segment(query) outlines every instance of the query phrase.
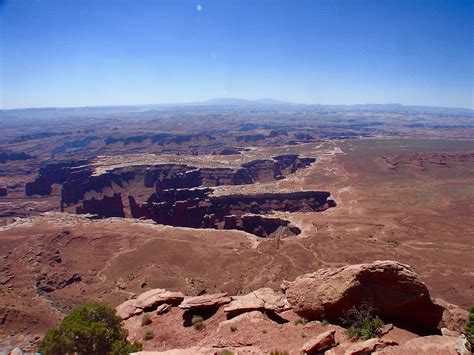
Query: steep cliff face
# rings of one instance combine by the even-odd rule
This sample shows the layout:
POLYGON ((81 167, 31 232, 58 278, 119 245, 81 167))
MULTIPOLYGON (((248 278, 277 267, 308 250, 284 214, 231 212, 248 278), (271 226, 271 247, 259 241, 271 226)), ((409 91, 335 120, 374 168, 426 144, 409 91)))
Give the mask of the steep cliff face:
POLYGON ((37 179, 26 186, 27 195, 51 195, 51 186, 55 183, 62 184, 61 197, 61 210, 83 214, 93 214, 100 218, 113 217, 127 217, 151 219, 161 224, 198 228, 239 229, 261 236, 268 236, 278 231, 284 234, 299 234, 299 230, 284 219, 266 217, 259 214, 270 214, 274 211, 322 211, 334 205, 327 192, 313 191, 270 194, 212 196, 210 187, 225 185, 240 185, 279 180, 308 166, 316 160, 315 158, 302 158, 295 154, 275 156, 271 159, 254 160, 243 164, 238 169, 226 168, 196 167, 185 164, 165 164, 130 166, 116 168, 97 174, 92 163, 85 161, 73 161, 48 165, 41 169, 37 179))
POLYGON ((275 211, 298 212, 323 211, 335 205, 335 201, 329 200, 330 193, 322 191, 307 191, 284 193, 271 193, 252 195, 237 195, 211 196, 211 189, 205 188, 194 188, 192 189, 171 189, 159 191, 151 196, 146 203, 137 204, 133 197, 129 195, 131 214, 133 218, 147 218, 161 224, 197 228, 234 229, 243 230, 258 236, 270 236, 278 230, 292 234, 300 234, 299 229, 290 225, 289 221, 279 218, 273 218, 259 214, 270 214, 275 211))
POLYGON ((111 170, 101 174, 94 174, 94 169, 87 160, 62 162, 47 165, 40 169, 38 176, 33 182, 27 183, 25 192, 27 196, 39 195, 46 196, 51 194, 51 186, 55 183, 62 184, 61 201, 62 205, 67 206, 78 203, 83 200, 87 192, 92 191, 99 193, 106 189, 123 188, 133 180, 143 180, 144 188, 154 188, 158 191, 174 188, 189 188, 203 186, 238 185, 282 179, 300 169, 307 167, 317 159, 313 158, 302 158, 297 155, 282 155, 275 157, 271 160, 256 160, 243 164, 240 169, 222 168, 198 168, 184 164, 166 164, 131 166, 111 170))
POLYGON ((114 194, 112 197, 105 196, 101 199, 97 199, 93 198, 89 200, 84 200, 82 206, 76 207, 76 212, 80 214, 89 213, 105 218, 110 217, 125 217, 124 209, 122 201, 121 194, 114 194))
POLYGON ((69 205, 77 203, 84 199, 87 192, 93 191, 100 193, 107 189, 125 189, 130 182, 137 180, 143 180, 142 187, 149 188, 153 188, 155 183, 167 180, 173 185, 173 178, 181 173, 186 171, 187 165, 180 165, 164 164, 155 166, 134 166, 114 169, 105 173, 97 175, 93 175, 93 170, 88 167, 74 172, 70 174, 68 179, 63 184, 61 198, 64 205, 69 205))
POLYGON ((53 184, 57 183, 61 184, 68 180, 73 172, 73 168, 78 166, 83 165, 88 163, 88 161, 69 161, 65 162, 61 162, 47 165, 39 169, 38 177, 32 182, 27 183, 25 187, 25 195, 30 196, 37 195, 46 196, 51 194, 53 184))

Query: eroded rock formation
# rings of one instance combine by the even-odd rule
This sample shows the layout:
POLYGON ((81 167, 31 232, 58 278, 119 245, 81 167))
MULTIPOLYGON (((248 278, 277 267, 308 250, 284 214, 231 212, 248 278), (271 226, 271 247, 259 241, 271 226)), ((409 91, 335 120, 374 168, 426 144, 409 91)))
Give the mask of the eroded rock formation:
POLYGON ((312 164, 316 158, 306 158, 293 154, 275 156, 271 159, 254 160, 243 164, 239 169, 206 167, 199 168, 185 164, 130 165, 97 172, 89 161, 73 161, 51 164, 41 168, 37 178, 26 185, 26 195, 51 195, 53 184, 62 184, 61 195, 61 211, 75 212, 81 214, 93 214, 100 218, 119 217, 147 218, 161 224, 196 228, 239 229, 263 237, 278 233, 283 236, 300 234, 300 229, 281 218, 271 218, 261 214, 269 214, 275 211, 296 212, 322 211, 335 205, 329 198, 329 193, 321 191, 307 191, 283 193, 271 193, 252 195, 233 195, 213 196, 210 187, 225 185, 241 185, 278 180, 312 164))
POLYGON ((282 287, 290 304, 298 314, 308 319, 325 319, 338 323, 352 307, 364 303, 370 304, 382 318, 405 326, 406 324, 433 333, 442 319, 443 308, 432 301, 428 289, 418 278, 414 271, 408 266, 400 263, 389 261, 378 261, 371 264, 352 265, 339 268, 329 268, 321 269, 314 273, 303 275, 292 282, 283 282, 282 287))
MULTIPOLYGON (((412 330, 420 325, 419 317, 432 310, 433 303, 429 298, 428 290, 409 267, 393 261, 379 261, 369 264, 354 265, 333 269, 321 269, 315 273, 301 276, 284 288, 285 293, 267 288, 263 288, 245 295, 228 297, 225 293, 182 298, 180 302, 166 303, 166 313, 156 305, 167 301, 163 297, 159 297, 160 302, 146 309, 141 306, 139 301, 144 295, 155 294, 163 295, 166 291, 161 289, 148 291, 136 299, 129 300, 117 307, 117 311, 124 321, 124 325, 130 332, 130 340, 137 341, 144 330, 140 327, 141 313, 145 310, 152 322, 147 329, 154 329, 156 339, 145 343, 145 349, 162 354, 213 354, 225 348, 231 349, 234 354, 269 354, 273 351, 308 354, 364 354, 368 353, 387 354, 456 354, 462 340, 453 328, 451 335, 436 335, 422 336, 406 329, 412 330), (300 318, 291 322, 285 321, 283 314, 293 311, 300 312, 305 305, 315 306, 316 300, 326 300, 331 304, 331 297, 338 298, 340 307, 349 303, 358 307, 364 302, 357 294, 385 296, 383 306, 375 311, 386 321, 404 318, 404 327, 387 324, 379 338, 359 339, 350 338, 343 327, 332 324, 323 325, 319 320, 326 319, 327 314, 320 313, 311 320, 300 318), (414 313, 411 301, 415 297, 426 300, 418 304, 418 313, 414 313), (190 330, 192 316, 200 315, 199 326, 190 330), (172 341, 181 346, 178 350, 165 344, 163 340, 172 341), (388 313, 386 309, 397 310, 402 316, 388 313), (299 287, 298 300, 295 304, 295 291, 299 287), (334 281, 333 288, 329 287, 329 281, 334 281), (324 287, 318 287, 318 282, 322 283, 324 287), (303 294, 303 286, 307 287, 303 294), (353 289, 359 289, 358 294, 353 289)), ((428 334, 438 333, 438 329, 434 326, 428 334)))
POLYGON ((281 234, 286 233, 292 235, 299 234, 300 230, 295 226, 291 225, 289 221, 279 218, 270 218, 259 214, 268 214, 277 211, 293 212, 300 211, 306 212, 317 211, 323 211, 335 205, 334 201, 329 200, 330 193, 322 191, 306 191, 283 193, 272 193, 249 195, 233 195, 215 196, 211 194, 212 190, 207 188, 199 188, 195 189, 170 189, 159 191, 151 196, 146 203, 138 205, 131 196, 129 201, 132 218, 146 218, 151 219, 158 223, 176 226, 199 228, 233 229, 243 230, 258 236, 268 236, 280 229, 281 234))
POLYGON ((62 184, 69 179, 71 174, 75 171, 71 169, 73 168, 87 163, 87 161, 70 161, 66 162, 60 162, 52 164, 47 165, 39 169, 38 177, 32 182, 27 182, 25 189, 25 194, 28 196, 38 195, 45 196, 50 195, 52 191, 52 184, 62 184))

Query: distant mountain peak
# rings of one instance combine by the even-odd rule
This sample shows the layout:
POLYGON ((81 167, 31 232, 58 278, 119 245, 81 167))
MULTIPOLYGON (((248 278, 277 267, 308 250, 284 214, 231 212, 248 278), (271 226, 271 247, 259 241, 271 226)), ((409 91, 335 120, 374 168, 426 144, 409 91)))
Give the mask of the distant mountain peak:
POLYGON ((276 99, 263 98, 255 100, 250 100, 238 98, 215 98, 208 100, 194 103, 192 104, 199 105, 208 105, 231 106, 235 105, 242 106, 265 105, 292 105, 292 103, 283 101, 275 100, 276 99))

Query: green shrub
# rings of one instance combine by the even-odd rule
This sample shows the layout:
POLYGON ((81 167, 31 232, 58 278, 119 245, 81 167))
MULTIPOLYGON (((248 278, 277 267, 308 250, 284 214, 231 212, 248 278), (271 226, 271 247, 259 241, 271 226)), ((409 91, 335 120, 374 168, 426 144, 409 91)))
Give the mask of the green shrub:
POLYGON ((321 321, 321 325, 324 326, 328 326, 330 324, 327 320, 324 319, 321 321))
POLYGON ((465 326, 466 338, 466 348, 470 351, 474 351, 474 306, 472 306, 469 311, 469 317, 467 322, 465 326))
POLYGON ((147 329, 144 334, 143 336, 143 340, 146 341, 153 339, 154 335, 153 331, 151 329, 147 329))
POLYGON ((231 351, 227 349, 225 349, 218 354, 220 355, 232 355, 235 354, 231 351))
POLYGON ((262 334, 267 334, 268 331, 265 329, 263 329, 261 330, 262 334))
POLYGON ((73 310, 64 318, 58 327, 48 330, 43 338, 38 344, 39 351, 44 355, 56 355, 72 353, 89 354, 121 354, 139 351, 141 350, 141 345, 136 343, 131 343, 127 341, 128 332, 121 327, 121 319, 116 314, 114 309, 105 303, 99 302, 92 302, 83 306, 73 310))
POLYGON ((231 332, 236 332, 237 331, 237 327, 235 325, 231 325, 230 328, 231 332))
POLYGON ((307 336, 307 334, 303 332, 302 331, 301 336, 302 338, 306 338, 307 336))
POLYGON ((193 315, 192 319, 191 321, 193 325, 196 330, 201 330, 204 326, 203 320, 204 322, 204 320, 202 316, 197 315, 193 315))
POLYGON ((149 314, 145 313, 145 315, 144 313, 141 321, 141 325, 144 326, 152 324, 152 322, 151 318, 149 314))
POLYGON ((271 355, 288 355, 290 354, 286 351, 282 351, 274 350, 275 351, 271 351, 270 354, 271 355))
POLYGON ((352 307, 345 315, 343 321, 346 325, 350 325, 347 331, 348 336, 355 339, 361 339, 366 340, 372 338, 379 337, 381 334, 381 329, 384 325, 382 321, 378 316, 374 315, 374 311, 372 306, 368 304, 363 304, 358 307, 352 307))

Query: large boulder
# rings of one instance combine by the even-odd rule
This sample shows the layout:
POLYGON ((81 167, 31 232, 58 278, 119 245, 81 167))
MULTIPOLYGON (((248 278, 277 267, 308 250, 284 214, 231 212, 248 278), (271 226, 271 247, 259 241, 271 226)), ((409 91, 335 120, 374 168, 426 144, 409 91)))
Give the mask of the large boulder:
POLYGON ((116 307, 116 312, 119 317, 124 320, 136 315, 137 315, 143 312, 141 308, 137 306, 137 301, 134 299, 130 299, 132 300, 128 300, 116 307))
POLYGON ((190 297, 186 298, 178 307, 185 310, 193 309, 208 308, 218 307, 225 304, 231 302, 231 298, 225 293, 220 293, 218 294, 213 294, 205 295, 190 297))
POLYGON ((330 330, 320 334, 315 338, 310 340, 303 345, 302 349, 302 353, 310 355, 316 354, 331 348, 336 345, 335 336, 335 330, 330 330))
POLYGON ((326 268, 298 277, 292 282, 285 281, 281 286, 288 301, 296 313, 307 319, 324 319, 338 323, 348 310, 365 302, 371 304, 382 319, 432 332, 436 331, 443 314, 443 308, 432 302, 427 288, 418 278, 416 274, 409 266, 393 261, 377 261, 373 263, 353 265, 337 268, 326 268))
POLYGON ((242 322, 244 322, 246 325, 259 323, 263 322, 268 321, 268 317, 265 316, 265 315, 258 311, 251 311, 253 312, 249 312, 241 314, 231 319, 227 320, 224 321, 219 324, 219 328, 221 328, 225 326, 234 326, 242 322))
POLYGON ((261 288, 246 295, 240 296, 233 296, 231 302, 224 308, 224 312, 231 314, 236 314, 258 310, 265 310, 275 312, 281 312, 290 308, 284 294, 275 291, 270 288, 261 288))
POLYGON ((152 289, 141 294, 137 297, 136 302, 137 307, 147 310, 153 310, 158 306, 163 303, 176 305, 182 302, 185 296, 180 292, 174 292, 168 291, 164 289, 152 289))

